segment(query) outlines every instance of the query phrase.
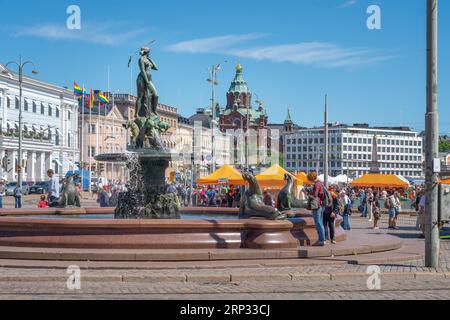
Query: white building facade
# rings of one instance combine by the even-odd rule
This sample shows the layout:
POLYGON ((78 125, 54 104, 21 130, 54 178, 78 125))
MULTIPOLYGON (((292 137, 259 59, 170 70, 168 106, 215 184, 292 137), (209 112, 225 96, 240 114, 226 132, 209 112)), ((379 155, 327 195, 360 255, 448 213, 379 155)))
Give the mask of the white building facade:
MULTIPOLYGON (((371 128, 367 125, 334 125, 329 127, 329 175, 334 176, 345 174, 351 177, 358 177, 370 172, 372 160, 374 141, 376 137, 378 163, 381 173, 401 175, 410 178, 418 178, 423 177, 423 140, 417 133, 405 128, 371 128)), ((287 170, 309 172, 313 170, 323 173, 323 162, 324 128, 314 128, 312 129, 301 129, 297 133, 286 136, 286 143, 284 147, 284 159, 287 170)))
POLYGON ((52 168, 60 178, 69 170, 77 169, 77 162, 79 162, 78 132, 78 103, 74 98, 72 91, 64 88, 28 77, 23 77, 22 107, 23 125, 23 142, 22 147, 23 158, 21 163, 18 158, 19 140, 19 87, 18 74, 10 71, 0 64, 0 157, 2 164, 0 168, 0 178, 10 182, 17 181, 18 177, 17 169, 20 163, 22 167, 23 181, 33 182, 47 180, 46 171, 52 168))

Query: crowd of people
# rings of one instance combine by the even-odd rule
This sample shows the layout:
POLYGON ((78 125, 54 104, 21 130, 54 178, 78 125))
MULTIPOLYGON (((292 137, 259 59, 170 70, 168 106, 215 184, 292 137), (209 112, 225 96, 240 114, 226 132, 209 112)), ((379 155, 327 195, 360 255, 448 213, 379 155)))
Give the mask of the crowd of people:
MULTIPOLYGON (((389 215, 388 229, 398 229, 397 223, 398 217, 402 210, 402 200, 411 203, 411 208, 416 210, 418 216, 417 225, 424 235, 425 194, 423 185, 413 185, 407 189, 363 188, 357 188, 346 185, 334 185, 327 188, 319 181, 316 171, 307 175, 310 185, 303 188, 299 197, 308 200, 308 207, 313 213, 319 240, 318 246, 336 243, 335 234, 335 221, 338 216, 343 218, 342 226, 344 230, 351 230, 350 217, 356 208, 362 218, 367 218, 375 230, 379 229, 379 223, 383 208, 389 215)), ((181 206, 208 207, 218 207, 239 208, 243 189, 238 186, 217 185, 211 186, 194 186, 177 183, 171 183, 166 186, 165 193, 172 193, 176 195, 181 206)), ((101 207, 116 207, 121 192, 126 192, 126 185, 120 181, 107 182, 100 179, 95 187, 97 191, 97 201, 101 207)), ((60 199, 60 195, 63 191, 63 186, 50 168, 47 172, 49 178, 47 194, 40 197, 37 207, 42 208, 55 206, 60 199)), ((274 194, 266 189, 263 194, 264 205, 275 207, 274 194)), ((22 208, 22 189, 17 185, 14 190, 15 208, 22 208)), ((3 205, 3 197, 5 193, 5 185, 0 180, 0 209, 3 205)), ((82 197, 81 185, 76 183, 76 189, 80 198, 82 197)))
POLYGON ((319 181, 316 172, 312 172, 307 176, 313 187, 305 188, 305 192, 307 196, 309 209, 312 210, 319 238, 319 247, 331 243, 336 243, 334 236, 335 220, 338 214, 343 217, 343 222, 342 227, 346 230, 351 230, 350 222, 349 218, 353 212, 353 208, 357 207, 361 217, 366 218, 373 223, 372 229, 376 230, 379 229, 379 221, 384 208, 387 212, 389 217, 388 224, 388 229, 398 230, 397 221, 402 209, 402 201, 410 200, 411 205, 411 209, 415 209, 418 214, 417 222, 417 226, 422 232, 421 238, 424 237, 425 196, 423 185, 414 185, 405 190, 398 189, 372 188, 355 188, 348 186, 330 186, 327 190, 323 183, 319 181))
POLYGON ((240 206, 241 194, 241 188, 238 186, 227 186, 223 185, 213 186, 193 186, 175 183, 167 185, 166 192, 176 194, 182 206, 207 207, 222 207, 237 208, 240 206))

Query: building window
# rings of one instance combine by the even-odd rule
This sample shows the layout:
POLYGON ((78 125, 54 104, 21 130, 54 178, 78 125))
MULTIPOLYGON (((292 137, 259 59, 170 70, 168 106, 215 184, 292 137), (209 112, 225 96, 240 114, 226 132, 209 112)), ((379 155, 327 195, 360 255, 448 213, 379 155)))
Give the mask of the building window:
POLYGON ((59 110, 57 107, 55 110, 55 115, 58 119, 59 117, 59 110))
POLYGON ((32 109, 33 113, 36 113, 37 111, 37 105, 35 101, 33 101, 32 105, 32 109))
POLYGON ((48 116, 52 116, 52 107, 53 106, 49 105, 48 110, 48 116))
POLYGON ((6 100, 7 104, 7 108, 10 108, 11 102, 10 98, 8 96, 6 100))
POLYGON ((25 98, 24 103, 24 111, 28 111, 28 102, 25 98))
POLYGON ((71 120, 71 114, 69 110, 68 113, 68 120, 71 120))
POLYGON ((19 103, 20 105, 19 100, 19 99, 17 96, 15 99, 15 109, 19 109, 19 103))
POLYGON ((55 145, 59 146, 59 135, 57 132, 55 135, 55 145))
POLYGON ((45 114, 45 107, 43 103, 41 103, 41 114, 45 114))
POLYGON ((91 124, 90 127, 90 134, 95 134, 96 132, 96 128, 95 124, 91 124))
POLYGON ((69 133, 67 136, 67 146, 70 147, 71 147, 71 137, 69 133))

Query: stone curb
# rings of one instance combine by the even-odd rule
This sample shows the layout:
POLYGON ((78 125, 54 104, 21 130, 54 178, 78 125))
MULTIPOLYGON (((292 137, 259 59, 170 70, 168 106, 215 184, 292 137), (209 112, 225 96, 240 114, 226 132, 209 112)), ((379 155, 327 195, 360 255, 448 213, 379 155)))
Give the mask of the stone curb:
MULTIPOLYGON (((225 284, 235 282, 278 282, 301 281, 330 281, 350 279, 367 279, 370 275, 364 272, 330 273, 300 273, 292 272, 290 273, 273 274, 253 273, 244 273, 202 274, 179 274, 171 275, 163 274, 141 275, 123 275, 119 274, 115 275, 81 275, 81 281, 92 282, 121 282, 160 283, 221 283, 225 284)), ((380 274, 380 279, 391 279, 408 280, 434 278, 450 279, 450 273, 436 272, 389 272, 380 274)), ((64 276, 49 276, 27 275, 23 276, 5 275, 0 275, 0 283, 11 282, 59 282, 66 283, 70 275, 64 276)))

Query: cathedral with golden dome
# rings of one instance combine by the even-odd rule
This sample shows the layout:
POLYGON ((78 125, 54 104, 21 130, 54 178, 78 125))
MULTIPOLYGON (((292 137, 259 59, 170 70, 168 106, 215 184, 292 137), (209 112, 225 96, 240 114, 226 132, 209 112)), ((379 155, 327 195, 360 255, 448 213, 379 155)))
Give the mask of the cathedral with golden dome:
POLYGON ((243 77, 243 67, 239 62, 236 68, 236 74, 227 93, 227 104, 225 108, 219 112, 219 118, 220 128, 224 133, 228 130, 244 130, 251 129, 258 130, 267 129, 268 117, 261 101, 256 101, 258 106, 253 106, 252 101, 252 93, 243 77))

